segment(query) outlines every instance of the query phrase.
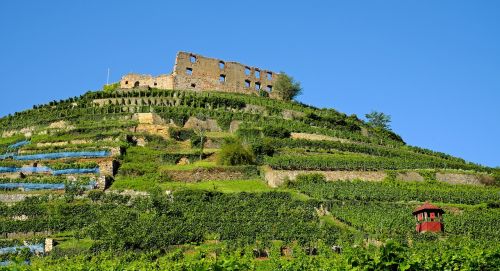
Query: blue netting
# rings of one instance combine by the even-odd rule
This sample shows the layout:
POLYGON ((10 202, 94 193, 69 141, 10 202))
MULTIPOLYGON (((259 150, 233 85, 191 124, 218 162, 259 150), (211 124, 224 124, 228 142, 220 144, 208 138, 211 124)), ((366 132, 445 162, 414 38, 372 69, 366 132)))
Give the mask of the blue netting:
POLYGON ((93 158, 106 157, 110 155, 109 151, 90 151, 84 152, 86 151, 82 152, 67 152, 51 153, 47 153, 28 155, 15 155, 13 158, 17 160, 39 160, 49 159, 72 158, 93 158))
POLYGON ((10 167, 0 167, 0 173, 13 173, 18 172, 20 168, 10 167))
POLYGON ((0 167, 0 173, 14 173, 18 172, 29 173, 51 173, 52 175, 75 174, 86 174, 93 173, 97 174, 100 172, 98 168, 92 168, 74 169, 52 170, 51 168, 42 166, 40 167, 24 167, 20 168, 14 167, 0 167))
POLYGON ((19 171, 25 173, 48 173, 53 171, 49 168, 44 166, 39 166, 41 167, 25 167, 19 168, 19 171))
MULTIPOLYGON (((26 191, 39 190, 64 190, 65 188, 65 184, 63 183, 49 184, 51 183, 0 183, 0 190, 5 189, 9 190, 18 189, 22 189, 26 191)), ((80 187, 84 189, 89 190, 96 188, 97 184, 96 182, 92 180, 86 185, 81 185, 80 187)))
POLYGON ((8 146, 8 149, 16 149, 21 147, 30 143, 30 141, 24 140, 8 146))
POLYGON ((7 189, 9 190, 14 189, 18 189, 22 188, 26 191, 37 190, 64 190, 66 186, 62 183, 55 184, 41 183, 3 183, 1 184, 0 185, 0 189, 7 189))
POLYGON ((14 157, 16 154, 17 153, 7 153, 0 155, 0 159, 3 160, 5 159, 14 157))
POLYGON ((31 253, 43 253, 44 251, 44 244, 32 244, 34 245, 15 246, 10 247, 6 247, 0 248, 0 254, 7 254, 16 253, 16 252, 25 248, 27 248, 29 249, 31 253))
POLYGON ((53 175, 72 174, 83 174, 94 173, 98 174, 99 172, 99 168, 86 168, 82 169, 69 169, 57 170, 53 170, 52 173, 53 175))

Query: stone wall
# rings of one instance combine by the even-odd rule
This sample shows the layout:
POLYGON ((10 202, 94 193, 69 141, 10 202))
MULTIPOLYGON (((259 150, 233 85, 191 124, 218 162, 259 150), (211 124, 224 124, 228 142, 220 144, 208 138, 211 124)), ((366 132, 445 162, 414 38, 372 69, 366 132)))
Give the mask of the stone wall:
POLYGON ((0 202, 7 203, 14 203, 22 201, 24 201, 27 197, 38 196, 38 194, 31 194, 19 193, 17 194, 0 194, 0 202))
POLYGON ((120 88, 125 89, 140 88, 142 87, 147 88, 152 87, 150 88, 167 89, 174 89, 173 82, 173 75, 162 75, 155 77, 151 75, 135 74, 128 74, 123 76, 120 82, 120 88))
POLYGON ((175 126, 171 124, 165 124, 166 122, 161 117, 156 114, 152 113, 135 113, 132 119, 138 121, 139 123, 137 126, 132 128, 133 132, 146 133, 157 135, 161 136, 165 138, 169 138, 168 130, 170 126, 175 126))
POLYGON ((479 185, 491 183, 493 182, 493 177, 486 175, 467 174, 459 173, 443 173, 437 172, 436 175, 436 180, 452 184, 468 184, 479 185))
MULTIPOLYGON (((275 170, 268 168, 264 170, 264 177, 269 186, 273 187, 277 187, 284 183, 287 180, 295 180, 299 174, 309 174, 316 173, 323 174, 328 181, 345 180, 352 180, 357 179, 367 181, 382 181, 387 177, 387 173, 383 171, 316 171, 294 170, 275 170)), ((484 185, 493 183, 493 177, 488 175, 480 174, 454 173, 443 172, 436 172, 436 180, 442 182, 453 184, 484 185)), ((424 177, 417 172, 413 171, 409 171, 407 172, 401 172, 397 173, 396 178, 397 181, 424 181, 424 177)))
POLYGON ((225 61, 218 59, 205 57, 200 55, 187 52, 179 52, 176 57, 175 66, 171 75, 162 75, 155 77, 150 75, 130 74, 123 76, 120 82, 120 88, 125 90, 137 88, 180 89, 180 90, 209 91, 234 92, 238 93, 258 95, 260 90, 267 91, 271 98, 279 98, 273 90, 277 77, 280 74, 271 71, 245 65, 231 61, 225 61))
POLYGON ((264 175, 265 179, 269 186, 273 187, 277 187, 283 184, 287 180, 295 180, 298 175, 303 174, 309 174, 318 173, 324 175, 328 181, 343 180, 350 180, 359 179, 367 181, 382 181, 388 175, 384 172, 370 171, 317 171, 295 170, 278 170, 266 169, 264 175))
POLYGON ((351 141, 344 139, 334 137, 323 135, 318 134, 302 133, 292 132, 291 134, 291 138, 294 139, 304 139, 314 141, 338 141, 342 143, 350 143, 351 141))

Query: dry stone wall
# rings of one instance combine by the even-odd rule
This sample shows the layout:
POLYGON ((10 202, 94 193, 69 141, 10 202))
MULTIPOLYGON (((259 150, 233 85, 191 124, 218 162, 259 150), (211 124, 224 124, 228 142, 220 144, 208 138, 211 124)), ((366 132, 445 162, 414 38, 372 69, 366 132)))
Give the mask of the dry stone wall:
POLYGON ((309 174, 318 173, 324 175, 328 181, 343 180, 350 180, 359 179, 367 181, 380 181, 384 180, 387 176, 386 172, 368 171, 317 171, 295 170, 291 171, 283 170, 275 170, 269 169, 265 171, 264 176, 269 186, 273 187, 277 187, 283 184, 287 180, 295 180, 298 175, 303 174, 309 174))
MULTIPOLYGON (((269 168, 264 170, 264 177, 269 186, 273 187, 277 187, 283 184, 287 180, 295 180, 298 175, 303 174, 307 174, 318 173, 324 175, 328 181, 345 180, 353 180, 357 179, 367 181, 382 181, 387 177, 387 173, 383 171, 316 171, 294 170, 274 170, 269 168)), ((453 184, 483 185, 493 182, 493 177, 487 175, 477 174, 458 173, 440 172, 436 172, 436 180, 442 182, 453 184)), ((401 181, 424 181, 424 177, 417 172, 413 171, 397 173, 396 180, 401 181)))

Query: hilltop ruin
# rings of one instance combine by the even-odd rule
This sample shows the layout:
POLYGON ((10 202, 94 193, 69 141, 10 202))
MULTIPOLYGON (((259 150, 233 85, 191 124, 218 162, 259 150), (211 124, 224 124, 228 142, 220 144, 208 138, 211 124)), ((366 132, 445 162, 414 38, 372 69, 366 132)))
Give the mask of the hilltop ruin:
POLYGON ((279 73, 250 66, 231 61, 225 61, 218 59, 205 57, 197 54, 186 52, 179 52, 176 57, 173 73, 156 76, 130 73, 122 77, 120 84, 121 89, 147 88, 168 89, 175 89, 201 91, 209 91, 232 92, 246 94, 260 95, 264 94, 272 98, 279 98, 273 91, 273 87, 279 73))

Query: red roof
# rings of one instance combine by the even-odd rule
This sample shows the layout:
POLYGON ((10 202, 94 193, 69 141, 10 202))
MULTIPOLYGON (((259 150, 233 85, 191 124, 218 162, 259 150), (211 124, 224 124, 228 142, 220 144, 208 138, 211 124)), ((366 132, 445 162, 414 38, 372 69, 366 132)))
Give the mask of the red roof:
POLYGON ((415 214, 421 211, 428 210, 437 210, 442 212, 443 213, 445 212, 440 208, 429 203, 430 202, 425 202, 424 204, 417 208, 413 211, 413 214, 415 214))

